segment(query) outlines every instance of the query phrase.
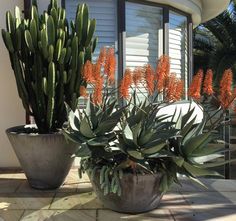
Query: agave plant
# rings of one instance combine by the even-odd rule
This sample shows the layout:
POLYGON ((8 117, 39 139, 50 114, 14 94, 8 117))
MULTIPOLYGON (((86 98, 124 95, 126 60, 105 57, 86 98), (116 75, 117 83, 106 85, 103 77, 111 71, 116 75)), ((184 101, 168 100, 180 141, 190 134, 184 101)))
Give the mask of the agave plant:
MULTIPOLYGON (((189 90, 189 94, 195 102, 191 103, 186 114, 182 114, 182 110, 176 109, 172 114, 167 108, 181 98, 183 89, 183 83, 169 72, 169 58, 165 56, 159 60, 157 75, 158 83, 155 79, 153 69, 149 64, 142 69, 138 68, 133 71, 127 69, 119 88, 121 97, 126 99, 125 106, 119 106, 119 100, 110 98, 114 96, 107 90, 103 90, 101 83, 103 65, 99 65, 102 59, 98 59, 96 67, 102 68, 94 73, 90 71, 86 75, 89 81, 93 80, 96 87, 85 111, 79 111, 77 118, 74 113, 69 123, 69 128, 65 130, 65 134, 69 139, 82 144, 77 153, 77 157, 82 157, 80 170, 80 174, 87 172, 92 180, 96 180, 99 174, 100 186, 105 195, 112 193, 120 195, 122 191, 120 181, 124 174, 161 174, 160 192, 166 192, 174 182, 180 184, 177 174, 181 174, 203 185, 197 178, 204 176, 221 176, 210 168, 227 163, 219 157, 224 150, 224 145, 211 145, 217 138, 215 133, 221 122, 212 120, 213 116, 223 109, 226 110, 234 99, 236 95, 228 91, 231 86, 231 71, 226 71, 222 80, 225 90, 221 90, 219 104, 216 109, 212 110, 210 99, 215 96, 212 86, 212 72, 208 71, 207 76, 204 81, 203 95, 201 98, 201 83, 203 79, 203 72, 195 76, 189 90), (137 96, 139 84, 144 85, 147 89, 146 99, 142 102, 137 96), (196 122, 197 116, 193 104, 199 106, 204 116, 200 123, 196 122), (99 96, 103 91, 105 95, 101 103, 96 99, 99 87, 99 96), (99 82, 94 81, 92 75, 99 76, 99 82), (164 99, 157 101, 158 94, 162 94, 164 99), (133 96, 130 96, 130 90, 133 90, 133 96), (210 162, 214 154, 214 163, 210 162), (231 94, 232 98, 226 95, 231 94), (160 114, 164 112, 169 114, 160 114)), ((92 64, 87 64, 84 69, 89 70, 87 66, 92 64)))

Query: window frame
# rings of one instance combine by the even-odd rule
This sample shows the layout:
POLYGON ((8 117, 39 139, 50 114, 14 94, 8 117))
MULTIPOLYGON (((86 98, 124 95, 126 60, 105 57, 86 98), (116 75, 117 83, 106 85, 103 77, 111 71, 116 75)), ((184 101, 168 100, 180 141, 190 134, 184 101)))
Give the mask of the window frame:
POLYGON ((126 2, 136 3, 139 4, 151 6, 158 7, 163 9, 163 54, 169 54, 169 19, 170 11, 172 11, 181 15, 185 16, 187 19, 187 38, 188 60, 188 83, 187 87, 188 87, 191 81, 191 77, 193 73, 193 60, 192 49, 193 51, 192 44, 192 34, 193 28, 192 19, 191 15, 171 6, 154 2, 142 0, 118 0, 117 3, 118 4, 117 8, 119 16, 118 17, 118 65, 119 63, 118 70, 118 80, 119 82, 122 78, 125 70, 125 52, 126 44, 125 46, 126 36, 126 16, 125 12, 126 6, 126 2))
MULTIPOLYGON (((172 11, 184 16, 186 16, 187 20, 187 37, 188 59, 188 83, 187 88, 192 80, 193 70, 193 41, 192 37, 193 27, 192 19, 191 15, 180 10, 172 6, 164 4, 149 1, 141 0, 117 0, 117 16, 117 29, 117 40, 118 70, 117 83, 119 84, 124 74, 126 61, 125 60, 126 47, 125 43, 126 39, 126 16, 125 12, 126 6, 126 2, 129 2, 151 6, 163 8, 163 54, 169 54, 169 12, 172 11)), ((66 0, 61 0, 61 5, 66 9, 66 0)))

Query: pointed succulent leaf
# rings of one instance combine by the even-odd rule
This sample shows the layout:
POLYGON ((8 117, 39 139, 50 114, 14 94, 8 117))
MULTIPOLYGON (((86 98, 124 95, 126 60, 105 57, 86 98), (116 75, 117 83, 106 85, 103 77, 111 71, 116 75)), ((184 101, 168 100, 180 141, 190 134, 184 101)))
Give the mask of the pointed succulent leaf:
POLYGON ((190 110, 182 117, 181 129, 182 128, 187 124, 187 123, 192 116, 195 110, 195 108, 194 108, 190 110))
POLYGON ((181 136, 184 137, 188 134, 191 129, 192 129, 197 117, 196 115, 192 120, 183 127, 180 133, 181 136))
POLYGON ((138 160, 143 160, 144 158, 141 152, 140 152, 133 150, 129 150, 127 151, 129 155, 133 158, 137 159, 138 160))
POLYGON ((81 145, 80 149, 79 147, 75 154, 77 157, 82 157, 80 158, 89 157, 91 156, 91 152, 87 144, 85 143, 81 144, 81 145))
POLYGON ((186 156, 190 156, 192 153, 197 151, 199 149, 200 151, 202 147, 203 148, 212 140, 211 133, 212 132, 207 132, 209 133, 202 134, 192 138, 187 141, 183 147, 183 149, 182 149, 186 156))
POLYGON ((142 149, 142 153, 146 155, 152 155, 156 153, 157 153, 166 146, 166 142, 163 142, 161 139, 159 144, 158 142, 155 146, 144 148, 146 149, 142 149))
POLYGON ((107 146, 109 141, 108 138, 104 137, 98 137, 88 140, 88 142, 87 142, 89 146, 98 147, 105 146, 103 147, 107 146))
POLYGON ((195 166, 190 164, 186 162, 185 163, 184 161, 183 166, 186 170, 187 172, 191 174, 191 176, 195 177, 210 176, 223 176, 218 173, 214 171, 209 170, 195 166))
POLYGON ((180 157, 173 157, 172 159, 178 167, 182 167, 185 161, 184 158, 179 156, 180 157))
POLYGON ((90 126, 90 124, 87 119, 87 118, 84 117, 81 121, 80 124, 80 128, 79 128, 82 135, 86 136, 84 137, 93 138, 94 136, 94 134, 90 126))

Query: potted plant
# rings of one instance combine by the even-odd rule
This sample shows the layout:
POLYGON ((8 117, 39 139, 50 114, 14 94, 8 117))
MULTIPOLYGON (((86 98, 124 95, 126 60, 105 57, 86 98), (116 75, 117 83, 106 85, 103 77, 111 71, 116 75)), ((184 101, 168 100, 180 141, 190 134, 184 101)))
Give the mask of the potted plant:
POLYGON ((93 38, 95 30, 96 21, 89 18, 89 13, 87 5, 83 4, 78 6, 77 13, 75 19, 69 26, 66 16, 65 9, 58 7, 57 0, 51 0, 47 10, 41 15, 39 15, 36 1, 32 3, 30 19, 23 19, 20 9, 16 6, 14 16, 9 10, 6 14, 6 30, 2 30, 2 36, 10 57, 12 68, 14 71, 18 92, 27 114, 33 117, 36 125, 20 126, 8 129, 6 132, 30 184, 33 188, 44 189, 51 189, 59 187, 63 182, 70 169, 73 162, 73 155, 78 145, 74 143, 66 141, 61 131, 63 125, 67 120, 65 101, 74 112, 76 110, 81 92, 88 85, 81 77, 82 69, 84 62, 91 59, 97 43, 97 38, 93 38))
POLYGON ((197 123, 195 109, 191 102, 188 111, 184 114, 176 108, 175 112, 171 112, 167 109, 180 100, 183 94, 183 82, 174 74, 170 74, 170 65, 168 56, 161 57, 158 64, 156 73, 149 64, 142 68, 137 68, 132 71, 127 69, 119 88, 120 97, 126 100, 121 106, 110 90, 106 90, 114 77, 114 73, 107 70, 115 70, 114 63, 109 61, 115 58, 108 50, 102 52, 95 65, 88 61, 85 65, 83 79, 95 86, 86 110, 78 110, 78 114, 71 114, 69 127, 63 132, 69 140, 82 144, 76 153, 81 159, 80 175, 87 171, 97 196, 107 208, 124 213, 142 213, 157 208, 164 193, 170 188, 173 183, 181 184, 177 174, 181 174, 203 185, 198 178, 204 176, 221 176, 210 168, 222 165, 226 162, 220 159, 220 152, 225 150, 223 145, 211 145, 210 142, 215 142, 216 132, 220 125, 219 118, 215 122, 214 115, 229 108, 236 96, 232 91, 232 72, 227 70, 222 79, 219 101, 214 109, 213 104, 217 98, 212 87, 212 71, 207 72, 202 90, 203 74, 201 70, 194 78, 189 90, 189 95, 201 109, 204 117, 197 123), (140 87, 146 87, 147 93, 140 92, 140 87), (144 101, 139 100, 138 93, 145 97, 144 101), (101 62, 103 55, 107 53, 105 62, 101 62), (211 161, 214 153, 214 162, 211 161), (104 96, 102 99, 102 88, 104 96), (133 89, 133 95, 130 94, 133 89), (203 96, 200 95, 203 90, 203 96))

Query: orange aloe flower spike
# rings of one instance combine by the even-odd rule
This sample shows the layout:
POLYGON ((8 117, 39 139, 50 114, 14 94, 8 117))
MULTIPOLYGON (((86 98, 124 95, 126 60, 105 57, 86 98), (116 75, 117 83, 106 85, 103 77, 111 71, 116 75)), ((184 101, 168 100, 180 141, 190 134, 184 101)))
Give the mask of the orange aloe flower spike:
POLYGON ((108 79, 108 83, 110 84, 114 84, 115 83, 115 79, 116 63, 116 58, 114 48, 109 48, 107 54, 106 52, 106 56, 104 68, 104 74, 107 75, 108 79))
POLYGON ((228 109, 232 104, 233 98, 232 84, 233 78, 232 70, 230 69, 229 69, 225 71, 222 77, 220 84, 220 94, 219 99, 221 106, 224 110, 228 109))
POLYGON ((137 87, 140 82, 142 81, 143 75, 143 71, 141 67, 138 67, 134 69, 133 74, 133 82, 136 87, 137 87))
POLYGON ((146 84, 146 87, 148 91, 149 95, 153 95, 155 89, 154 82, 155 78, 154 71, 151 65, 149 64, 147 65, 146 65, 144 70, 145 70, 144 72, 146 84))
POLYGON ((162 55, 158 61, 156 72, 157 88, 158 92, 162 92, 165 86, 165 81, 168 76, 169 76, 170 72, 170 60, 169 56, 163 55, 163 57, 162 55))
POLYGON ((105 63, 106 58, 107 54, 107 49, 104 47, 103 46, 100 50, 100 55, 99 53, 98 62, 101 64, 99 65, 104 65, 105 63))
POLYGON ((184 92, 184 84, 183 80, 179 79, 176 83, 176 88, 175 97, 175 101, 177 101, 181 100, 182 97, 184 92))
POLYGON ((193 77, 192 83, 191 83, 188 91, 188 95, 195 100, 199 101, 201 98, 201 89, 203 77, 203 70, 199 70, 197 74, 193 77))
POLYGON ((210 69, 208 69, 206 74, 203 85, 203 93, 209 96, 212 95, 213 95, 214 91, 213 90, 213 71, 210 69))
POLYGON ((80 96, 85 98, 89 97, 88 96, 87 90, 85 86, 80 86, 80 96))
POLYGON ((132 83, 132 73, 130 69, 126 69, 125 73, 120 85, 120 91, 119 89, 120 95, 120 97, 125 99, 129 99, 130 98, 129 89, 132 83))
POLYGON ((88 62, 87 60, 83 68, 83 79, 84 79, 86 83, 92 83, 94 82, 93 69, 93 63, 92 65, 91 61, 88 60, 88 62))

